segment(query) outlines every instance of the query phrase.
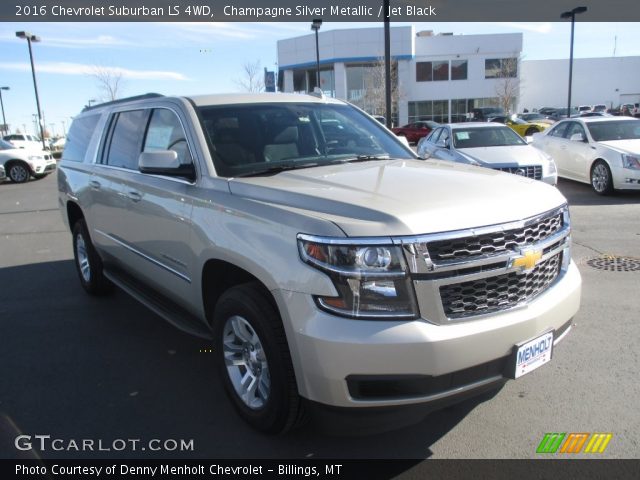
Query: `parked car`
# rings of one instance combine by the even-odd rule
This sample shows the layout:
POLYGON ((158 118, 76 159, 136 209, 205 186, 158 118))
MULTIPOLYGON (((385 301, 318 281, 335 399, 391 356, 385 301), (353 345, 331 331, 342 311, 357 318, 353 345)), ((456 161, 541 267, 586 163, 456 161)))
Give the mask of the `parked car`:
POLYGON ((610 194, 616 189, 629 189, 640 190, 640 120, 636 119, 616 117, 588 117, 563 120, 544 133, 534 135, 532 144, 553 157, 556 162, 559 176, 565 178, 591 184, 595 192, 602 195, 610 194))
POLYGON ((506 114, 503 108, 499 107, 476 107, 471 110, 471 121, 485 121, 490 117, 503 116, 506 114))
POLYGON ((580 302, 581 277, 570 255, 570 222, 567 201, 558 190, 540 182, 465 165, 423 161, 378 122, 350 104, 320 95, 231 94, 183 97, 146 96, 89 107, 74 118, 60 165, 57 194, 61 213, 70 230, 79 282, 88 293, 100 295, 116 284, 175 325, 211 340, 217 375, 206 375, 203 382, 219 377, 230 400, 241 417, 258 430, 274 433, 288 430, 305 418, 304 409, 314 416, 368 429, 377 424, 393 428, 422 419, 430 409, 496 388, 548 362, 559 341, 568 334, 580 302), (338 145, 323 119, 333 119, 368 141, 338 145))
POLYGON ((435 127, 439 126, 438 123, 431 121, 418 121, 399 127, 395 127, 391 129, 397 136, 404 136, 409 143, 417 143, 422 138, 430 133, 435 127))
POLYGON ((589 105, 580 105, 577 110, 578 110, 577 114, 587 113, 592 111, 592 107, 589 105))
POLYGON ((592 111, 588 112, 584 112, 576 115, 572 115, 571 118, 582 117, 582 118, 587 117, 603 117, 614 116, 610 114, 602 111, 595 112, 597 111, 592 111))
POLYGON ((551 125, 547 122, 538 122, 540 121, 531 122, 525 121, 512 115, 513 116, 497 116, 488 118, 488 122, 501 123, 509 127, 523 137, 532 135, 535 133, 543 131, 551 125))
POLYGON ((59 152, 63 150, 65 145, 66 139, 65 137, 60 137, 58 138, 52 139, 49 144, 49 148, 50 150, 55 152, 59 152))
POLYGON ((422 158, 430 158, 480 166, 539 180, 552 185, 557 184, 557 176, 555 163, 550 156, 532 147, 511 129, 505 126, 484 122, 471 122, 463 124, 449 124, 436 129, 432 134, 420 141, 417 152, 422 158))
POLYGON ((547 115, 545 115, 538 113, 521 113, 516 116, 526 122, 554 124, 556 120, 547 115))
POLYGON ((598 112, 605 113, 607 109, 607 106, 604 104, 596 104, 595 106, 594 104, 591 111, 594 112, 598 112))
POLYGON ((386 125, 386 119, 384 116, 380 115, 372 115, 372 117, 382 124, 385 125, 386 125))
POLYGON ((634 103, 633 109, 631 113, 632 113, 633 116, 637 118, 640 117, 640 103, 634 103))
POLYGON ((3 140, 9 142, 16 148, 29 149, 42 150, 42 142, 32 135, 26 134, 11 134, 3 136, 3 140))
POLYGON ((0 139, 0 165, 4 166, 7 176, 12 182, 21 183, 28 181, 32 176, 37 179, 42 178, 56 170, 56 162, 50 153, 41 150, 17 148, 10 143, 0 139))

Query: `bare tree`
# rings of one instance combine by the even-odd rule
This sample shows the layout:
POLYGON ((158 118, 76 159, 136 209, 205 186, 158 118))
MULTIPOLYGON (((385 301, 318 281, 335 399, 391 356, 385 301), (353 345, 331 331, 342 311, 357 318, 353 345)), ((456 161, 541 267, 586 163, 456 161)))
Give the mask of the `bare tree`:
POLYGON ((123 88, 123 73, 118 69, 100 66, 94 66, 91 73, 89 74, 96 82, 101 93, 101 101, 110 101, 118 99, 123 88))
POLYGON ((243 91, 250 92, 261 92, 265 90, 264 81, 264 74, 259 59, 254 62, 245 62, 242 67, 242 77, 235 80, 236 85, 243 91))
POLYGON ((500 65, 495 70, 494 75, 498 80, 495 87, 495 91, 500 105, 506 113, 514 108, 519 96, 520 88, 520 81, 518 72, 520 61, 520 57, 512 57, 500 59, 500 65))
MULTIPOLYGON (((385 84, 386 75, 384 58, 380 58, 367 69, 364 80, 364 92, 361 101, 353 102, 369 113, 386 116, 386 109, 385 84)), ((392 61, 391 66, 391 90, 392 116, 397 116, 398 112, 398 103, 401 96, 401 92, 398 83, 398 68, 397 61, 392 61)))

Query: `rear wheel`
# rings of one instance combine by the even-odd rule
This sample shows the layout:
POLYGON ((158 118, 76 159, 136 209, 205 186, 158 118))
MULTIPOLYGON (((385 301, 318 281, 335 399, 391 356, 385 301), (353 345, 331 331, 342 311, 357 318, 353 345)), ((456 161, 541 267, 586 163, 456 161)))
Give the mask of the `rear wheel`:
POLYGON ((597 160, 594 164, 591 171, 591 185, 595 192, 600 195, 608 195, 613 193, 613 184, 611 171, 607 163, 601 160, 597 160))
POLYGON ((298 394, 292 363, 281 319, 263 287, 256 283, 249 283, 230 288, 221 296, 216 306, 213 321, 214 349, 217 353, 216 361, 226 392, 240 416, 254 428, 267 433, 284 433, 299 424, 303 418, 302 401, 298 394))
POLYGON ((87 292, 93 295, 99 295, 107 293, 112 290, 112 283, 103 275, 103 264, 92 243, 84 220, 80 219, 74 224, 72 232, 73 236, 73 244, 75 264, 81 284, 87 292))
POLYGON ((10 165, 7 172, 7 176, 15 183, 24 183, 28 181, 31 175, 29 168, 27 165, 21 162, 17 162, 10 165))

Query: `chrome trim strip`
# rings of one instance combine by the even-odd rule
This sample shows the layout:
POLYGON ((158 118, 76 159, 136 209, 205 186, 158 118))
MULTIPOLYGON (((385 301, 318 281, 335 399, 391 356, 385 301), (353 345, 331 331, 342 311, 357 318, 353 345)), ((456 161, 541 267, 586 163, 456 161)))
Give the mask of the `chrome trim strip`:
POLYGON ((494 376, 465 385, 449 390, 426 396, 402 398, 390 400, 362 400, 350 398, 353 404, 374 406, 376 404, 380 406, 390 405, 402 405, 420 403, 426 403, 435 401, 460 394, 500 381, 504 380, 505 377, 501 376, 494 376))
POLYGON ((560 342, 562 341, 567 334, 571 331, 574 324, 572 322, 563 333, 558 337, 554 339, 554 344, 553 342, 554 347, 560 342))
POLYGON ((132 247, 126 243, 114 236, 106 233, 98 229, 94 229, 95 232, 109 239, 125 248, 133 253, 163 269, 175 275, 185 281, 191 284, 191 279, 187 276, 181 273, 157 260, 147 255, 132 247))

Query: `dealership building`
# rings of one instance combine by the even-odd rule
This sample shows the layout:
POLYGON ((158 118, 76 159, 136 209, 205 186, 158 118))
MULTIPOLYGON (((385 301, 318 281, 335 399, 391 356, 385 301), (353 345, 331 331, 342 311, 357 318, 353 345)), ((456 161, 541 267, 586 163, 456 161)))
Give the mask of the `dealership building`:
MULTIPOLYGON (((416 30, 413 26, 392 27, 390 32, 394 107, 393 115, 397 124, 404 124, 415 120, 458 121, 467 118, 474 108, 507 104, 511 111, 531 110, 545 106, 566 107, 568 74, 568 60, 522 61, 523 37, 520 33, 473 35, 457 35, 416 30)), ((326 95, 347 100, 374 114, 384 113, 383 83, 384 33, 382 27, 320 31, 318 37, 320 65, 320 87, 326 95)), ((640 57, 574 59, 572 104, 576 105, 602 103, 616 107, 621 103, 640 102, 640 57)), ((315 33, 278 41, 279 89, 286 92, 311 92, 316 86, 316 42, 315 33)))

